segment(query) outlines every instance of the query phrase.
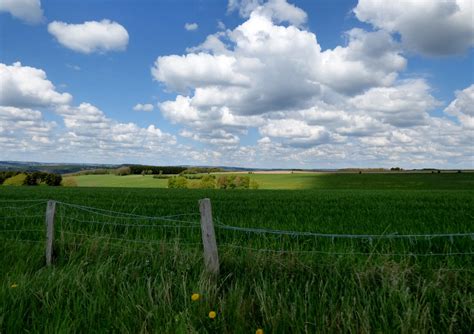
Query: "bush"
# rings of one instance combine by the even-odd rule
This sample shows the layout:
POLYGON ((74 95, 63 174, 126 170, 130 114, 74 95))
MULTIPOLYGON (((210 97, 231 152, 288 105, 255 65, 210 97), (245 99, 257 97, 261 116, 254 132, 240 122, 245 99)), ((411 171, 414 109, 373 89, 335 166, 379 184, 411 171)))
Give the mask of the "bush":
POLYGON ((188 182, 186 178, 178 176, 179 177, 173 177, 168 179, 168 188, 187 188, 187 182, 188 182))
POLYGON ((234 181, 235 187, 237 189, 248 189, 249 187, 250 182, 250 178, 249 176, 245 176, 237 175, 234 181))
POLYGON ((253 189, 259 189, 259 185, 257 181, 253 180, 251 180, 250 183, 250 188, 253 189))
POLYGON ((22 186, 24 183, 27 176, 26 174, 22 173, 11 177, 5 180, 3 184, 5 185, 18 186, 22 186))
POLYGON ((63 178, 61 185, 65 187, 77 187, 78 185, 76 179, 73 177, 67 177, 63 178))
POLYGON ((206 175, 202 177, 200 181, 199 188, 204 189, 215 189, 216 185, 216 181, 215 176, 211 175, 206 175))
POLYGON ((227 176, 223 175, 220 175, 217 181, 217 187, 220 189, 227 189, 228 183, 228 181, 227 176))
POLYGON ((249 176, 239 175, 222 175, 218 178, 217 183, 217 187, 220 189, 249 189, 250 185, 250 178, 249 176))

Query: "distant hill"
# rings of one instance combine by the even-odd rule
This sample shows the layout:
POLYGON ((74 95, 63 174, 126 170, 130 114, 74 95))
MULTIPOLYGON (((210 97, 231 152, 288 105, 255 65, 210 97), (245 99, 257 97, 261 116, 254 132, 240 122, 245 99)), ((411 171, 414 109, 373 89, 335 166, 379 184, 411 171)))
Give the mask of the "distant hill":
POLYGON ((120 165, 100 164, 82 164, 60 163, 49 163, 29 162, 7 161, 0 161, 0 171, 16 171, 33 172, 37 171, 60 174, 73 173, 85 170, 91 170, 101 168, 116 168, 120 165))

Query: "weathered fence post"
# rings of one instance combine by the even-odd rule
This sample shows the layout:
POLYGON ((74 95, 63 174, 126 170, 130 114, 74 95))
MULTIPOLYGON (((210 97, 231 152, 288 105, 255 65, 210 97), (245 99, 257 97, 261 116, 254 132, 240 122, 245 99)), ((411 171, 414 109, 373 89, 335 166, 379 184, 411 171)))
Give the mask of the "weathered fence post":
POLYGON ((211 273, 217 275, 219 272, 219 261, 216 241, 214 228, 213 224, 212 213, 210 198, 206 198, 199 200, 199 205, 201 217, 201 226, 202 238, 204 249, 204 259, 206 270, 211 273))
POLYGON ((54 238, 54 225, 56 205, 56 201, 49 200, 47 204, 46 217, 46 266, 50 266, 52 262, 52 258, 54 238))

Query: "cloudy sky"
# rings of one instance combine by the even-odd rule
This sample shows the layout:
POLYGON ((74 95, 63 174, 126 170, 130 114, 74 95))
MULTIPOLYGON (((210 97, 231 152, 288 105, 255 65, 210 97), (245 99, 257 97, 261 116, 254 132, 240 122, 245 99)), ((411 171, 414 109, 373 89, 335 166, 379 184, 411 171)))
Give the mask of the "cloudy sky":
POLYGON ((403 0, 399 1, 367 0, 196 0, 192 1, 0 0, 0 160, 57 162, 177 164, 215 165, 281 168, 400 167, 474 168, 474 6, 472 0, 403 0))

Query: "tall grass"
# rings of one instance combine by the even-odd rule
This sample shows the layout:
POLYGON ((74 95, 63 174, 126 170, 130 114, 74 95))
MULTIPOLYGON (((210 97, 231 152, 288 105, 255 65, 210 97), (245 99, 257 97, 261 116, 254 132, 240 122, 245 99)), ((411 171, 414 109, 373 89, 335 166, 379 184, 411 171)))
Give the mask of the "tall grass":
POLYGON ((321 332, 337 333, 344 332, 471 332, 474 328, 473 303, 474 281, 472 255, 429 255, 473 252, 473 241, 468 237, 457 238, 365 240, 323 239, 310 236, 272 235, 226 230, 216 227, 222 272, 216 280, 204 274, 199 228, 188 227, 197 221, 197 199, 211 197, 216 224, 328 233, 407 234, 473 232, 474 191, 388 191, 345 190, 335 191, 248 191, 156 190, 121 189, 119 197, 116 189, 90 189, 8 188, 0 193, 0 216, 14 218, 2 220, 2 229, 42 230, 45 205, 15 204, 23 210, 11 210, 3 199, 46 198, 138 215, 161 216, 186 213, 175 224, 183 227, 157 227, 168 222, 90 211, 58 204, 55 265, 49 269, 44 266, 44 232, 1 232, 0 295, 0 333, 29 331, 38 332, 208 332, 251 333, 262 327, 266 333, 321 332), (199 292, 203 298, 196 302, 190 301, 192 292, 199 292), (207 315, 210 310, 218 311, 216 319, 210 320, 207 315), (118 239, 140 240, 145 242, 124 241, 118 239), (34 240, 29 242, 8 239, 34 240), (150 224, 155 227, 135 226, 150 224))

